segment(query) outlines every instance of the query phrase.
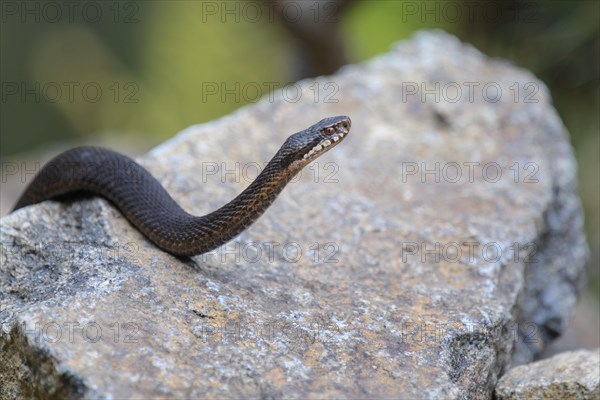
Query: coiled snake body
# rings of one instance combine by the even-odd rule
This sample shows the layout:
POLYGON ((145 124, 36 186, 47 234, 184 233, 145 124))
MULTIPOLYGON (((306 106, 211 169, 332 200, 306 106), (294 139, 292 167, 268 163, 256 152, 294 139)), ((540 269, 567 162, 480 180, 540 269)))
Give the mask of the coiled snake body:
POLYGON ((287 184, 303 167, 341 142, 349 132, 351 121, 349 117, 339 116, 324 119, 312 126, 289 137, 260 174, 246 189, 230 202, 213 212, 203 216, 194 216, 183 210, 152 175, 129 157, 107 149, 92 147, 81 147, 66 151, 52 160, 39 172, 18 201, 14 210, 65 194, 83 191, 100 195, 111 201, 132 224, 159 248, 178 256, 191 256, 201 254, 221 246, 242 232, 261 216, 287 184))

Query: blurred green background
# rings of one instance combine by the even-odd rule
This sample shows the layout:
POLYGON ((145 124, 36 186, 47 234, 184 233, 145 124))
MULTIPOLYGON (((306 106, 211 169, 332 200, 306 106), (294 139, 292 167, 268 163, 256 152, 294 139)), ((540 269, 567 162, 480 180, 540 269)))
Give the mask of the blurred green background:
MULTIPOLYGON (((2 1, 1 6, 1 59, 0 158, 6 159, 59 142, 79 142, 89 136, 112 135, 138 143, 142 152, 172 136, 185 127, 224 115, 254 99, 254 93, 237 99, 230 95, 224 102, 219 95, 205 96, 203 82, 224 82, 229 86, 268 82, 292 82, 307 74, 306 57, 302 57, 302 39, 273 14, 268 2, 136 1, 110 2, 20 2, 2 1), (255 18, 257 9, 261 10, 262 18, 255 18)), ((549 86, 557 109, 569 131, 579 164, 580 187, 586 215, 586 228, 592 253, 590 289, 599 297, 600 201, 599 176, 600 169, 599 82, 599 1, 414 2, 408 1, 339 1, 333 6, 348 5, 335 19, 340 21, 332 29, 339 34, 348 62, 358 62, 387 51, 393 42, 410 37, 417 29, 440 28, 475 46, 487 55, 502 57, 532 71, 549 86)), ((322 4, 320 12, 329 13, 333 10, 322 4)))

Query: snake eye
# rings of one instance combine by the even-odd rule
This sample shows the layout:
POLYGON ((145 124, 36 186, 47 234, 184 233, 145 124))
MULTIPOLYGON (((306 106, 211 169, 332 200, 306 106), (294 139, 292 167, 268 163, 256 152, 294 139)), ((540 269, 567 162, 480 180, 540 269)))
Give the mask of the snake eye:
POLYGON ((327 127, 326 129, 325 127, 324 133, 327 135, 332 135, 334 133, 335 129, 332 127, 327 127))

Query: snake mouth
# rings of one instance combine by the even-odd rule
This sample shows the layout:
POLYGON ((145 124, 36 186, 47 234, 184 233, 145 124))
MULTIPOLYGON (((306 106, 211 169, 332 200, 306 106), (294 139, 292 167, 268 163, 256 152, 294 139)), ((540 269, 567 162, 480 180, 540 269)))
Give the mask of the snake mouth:
POLYGON ((350 127, 350 123, 348 118, 348 121, 343 121, 327 129, 333 129, 332 133, 326 132, 327 137, 323 139, 307 153, 303 157, 304 161, 305 160, 316 157, 334 147, 343 140, 345 136, 349 133, 350 127))

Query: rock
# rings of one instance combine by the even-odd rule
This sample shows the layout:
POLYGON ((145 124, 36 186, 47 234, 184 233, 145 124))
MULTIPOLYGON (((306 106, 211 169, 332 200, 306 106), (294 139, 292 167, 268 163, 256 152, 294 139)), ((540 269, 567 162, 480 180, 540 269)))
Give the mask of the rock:
POLYGON ((513 368, 501 378, 495 390, 498 400, 527 399, 600 399, 600 348, 592 351, 582 350, 578 351, 561 353, 551 358, 513 368))
POLYGON ((564 329, 583 281, 583 266, 587 254, 576 182, 576 166, 565 129, 552 106, 547 88, 527 72, 500 60, 492 60, 443 32, 423 32, 371 61, 342 68, 336 75, 301 82, 219 120, 189 128, 139 159, 189 212, 201 215, 224 204, 246 187, 287 136, 329 115, 350 114, 354 127, 345 142, 305 169, 255 225, 220 250, 188 260, 176 258, 155 248, 106 201, 94 197, 35 205, 2 218, 0 284, 2 334, 0 342, 2 397, 28 398, 44 392, 60 397, 111 398, 134 397, 251 397, 490 398, 500 373, 512 363, 527 362, 564 329))

